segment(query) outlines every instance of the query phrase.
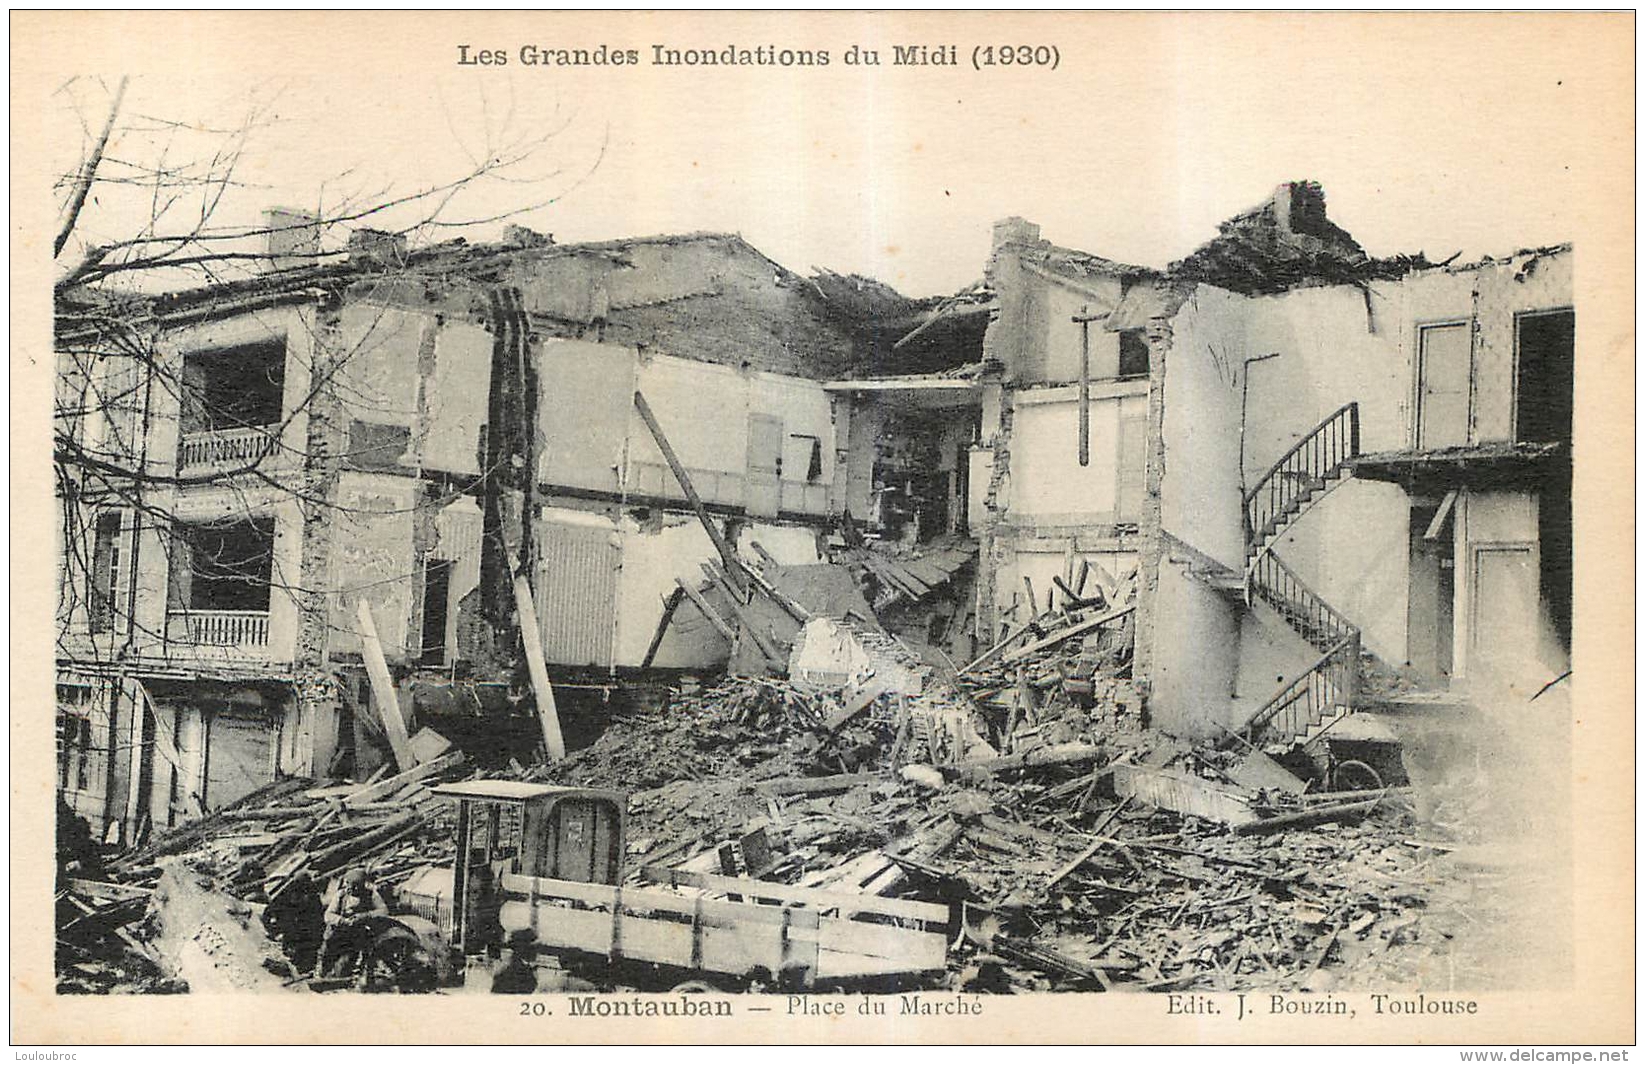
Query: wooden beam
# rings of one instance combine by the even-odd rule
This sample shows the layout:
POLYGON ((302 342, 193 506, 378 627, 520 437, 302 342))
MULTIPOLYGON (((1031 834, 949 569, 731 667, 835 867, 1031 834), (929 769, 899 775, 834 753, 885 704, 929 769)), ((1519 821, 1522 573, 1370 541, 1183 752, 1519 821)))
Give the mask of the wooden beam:
POLYGON ((1451 489, 1444 497, 1434 517, 1428 526, 1424 534, 1424 540, 1433 542, 1439 538, 1456 502, 1458 495, 1458 489, 1451 489))
POLYGON ((685 469, 679 460, 662 428, 641 392, 635 390, 634 404, 678 483, 722 560, 735 587, 740 592, 742 588, 742 565, 721 532, 712 522, 685 469))
POLYGON ((1081 327, 1078 414, 1078 462, 1081 467, 1089 467, 1090 456, 1090 362, 1088 305, 1081 305, 1080 315, 1073 319, 1081 327))
POLYGON ((1109 811, 1092 831, 1097 837, 1090 845, 1053 875, 1047 882, 1042 890, 1047 892, 1058 883, 1071 874, 1092 857, 1110 840, 1103 834, 1111 823, 1131 802, 1131 798, 1126 798, 1109 811))
POLYGON ((677 588, 664 599, 664 609, 640 668, 645 669, 650 668, 666 632, 680 603, 685 597, 682 589, 677 588))
POLYGON ((735 632, 731 627, 707 601, 700 593, 680 578, 676 578, 679 591, 684 593, 718 632, 728 641, 735 642, 735 632))
POLYGON ((515 572, 513 587, 520 622, 522 643, 535 696, 536 708, 548 758, 551 762, 564 759, 566 751, 557 713, 557 706, 546 668, 542 647, 542 637, 529 583, 524 572, 515 572))
POLYGON ((728 602, 740 625, 761 653, 772 665, 782 668, 786 668, 786 659, 778 654, 764 634, 760 632, 752 615, 746 610, 739 593, 726 573, 705 563, 704 568, 711 578, 726 592, 728 602))
POLYGON ((357 600, 357 616, 360 629, 362 655, 372 687, 376 708, 385 728, 390 745, 397 764, 402 771, 410 769, 416 765, 404 719, 401 714, 397 694, 382 649, 369 602, 363 597, 357 600))
POLYGON ((193 817, 205 816, 195 790, 183 778, 183 760, 166 730, 158 708, 152 696, 140 679, 134 678, 137 690, 141 692, 147 710, 153 715, 155 722, 154 735, 157 749, 171 766, 177 777, 179 790, 183 793, 186 811, 193 817))
POLYGON ((399 774, 384 778, 376 782, 362 785, 344 798, 343 805, 351 809, 357 809, 364 804, 371 803, 392 795, 408 784, 420 782, 462 763, 466 758, 461 751, 452 751, 433 760, 411 768, 399 774))
POLYGON ((1007 655, 1002 661, 1006 664, 1011 664, 1072 637, 1099 627, 1104 624, 1118 619, 1135 610, 1135 605, 1129 605, 1080 622, 1052 633, 1039 640, 1021 647, 1007 655))
POLYGON ((1026 592, 1031 617, 1037 617, 1041 613, 1030 575, 1024 574, 1022 579, 1026 592))

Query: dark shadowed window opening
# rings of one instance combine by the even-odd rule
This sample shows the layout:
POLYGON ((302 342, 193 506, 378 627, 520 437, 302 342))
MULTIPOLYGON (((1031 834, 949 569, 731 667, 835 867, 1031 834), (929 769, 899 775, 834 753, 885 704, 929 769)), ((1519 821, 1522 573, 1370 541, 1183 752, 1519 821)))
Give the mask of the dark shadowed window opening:
POLYGON ((1569 442, 1572 438, 1574 379, 1574 311, 1519 315, 1517 319, 1516 439, 1521 442, 1569 442))
POLYGON ((430 559, 425 563, 421 652, 421 661, 423 665, 440 666, 445 664, 451 578, 454 564, 451 560, 430 559))
POLYGON ((1118 375, 1122 377, 1142 375, 1149 372, 1149 348, 1143 330, 1139 329, 1124 330, 1119 333, 1119 342, 1120 346, 1118 375))
POLYGON ((173 544, 171 600, 175 607, 198 610, 268 611, 273 571, 274 523, 273 518, 254 518, 222 523, 179 525, 173 544))
POLYGON ((183 362, 181 407, 182 431, 188 433, 277 424, 282 418, 286 343, 283 336, 248 344, 185 354, 183 362))

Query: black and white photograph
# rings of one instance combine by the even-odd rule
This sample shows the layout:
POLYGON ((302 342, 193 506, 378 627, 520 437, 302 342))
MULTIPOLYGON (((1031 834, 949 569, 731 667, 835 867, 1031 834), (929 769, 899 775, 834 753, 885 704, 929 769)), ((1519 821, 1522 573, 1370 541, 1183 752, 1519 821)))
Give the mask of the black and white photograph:
MULTIPOLYGON (((11 343, 39 385, 12 418, 41 428, 12 464, 34 494, 13 519, 13 571, 39 602, 13 611, 12 663, 42 685, 13 691, 13 825, 27 779, 32 836, 13 836, 13 916, 41 945, 34 1026, 66 1046, 87 995, 109 1004, 85 1038, 145 1042, 127 1018, 252 995, 326 1041, 398 1040, 390 1015, 435 1038, 723 1041, 824 1038, 838 1019, 870 1041, 1016 1041, 1197 1041, 1378 1042, 1633 1042, 1632 1018, 1596 996, 1589 1019, 1526 1011, 1592 984, 1599 951, 1632 982, 1632 292, 1596 285, 1616 246, 1584 238, 1632 226, 1633 16, 965 13, 102 13, 12 15, 14 202, 13 256, 35 261, 11 343)), ((208 1041, 266 1031, 250 1018, 181 1038, 208 1041)))

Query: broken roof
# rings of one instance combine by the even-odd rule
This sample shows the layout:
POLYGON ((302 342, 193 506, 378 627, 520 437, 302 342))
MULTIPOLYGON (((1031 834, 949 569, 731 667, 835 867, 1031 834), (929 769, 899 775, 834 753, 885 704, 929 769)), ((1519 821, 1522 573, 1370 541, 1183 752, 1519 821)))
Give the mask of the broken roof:
POLYGON ((1187 257, 1172 264, 1167 273, 1172 280, 1211 285, 1247 295, 1275 293, 1306 285, 1361 284, 1372 280, 1391 279, 1431 265, 1422 254, 1379 259, 1370 257, 1351 235, 1327 218, 1324 191, 1316 181, 1282 183, 1266 201, 1219 224, 1219 234, 1187 257))
MULTIPOLYGON (((780 285, 792 287, 820 303, 822 313, 869 342, 882 339, 884 347, 916 326, 941 298, 913 299, 874 279, 821 269, 809 279, 779 264, 736 233, 701 231, 563 244, 554 243, 551 237, 511 225, 503 241, 476 244, 461 238, 385 255, 366 239, 349 248, 321 253, 317 262, 166 292, 121 294, 121 314, 173 321, 222 317, 265 307, 335 296, 352 284, 391 272, 432 278, 460 274, 479 280, 496 280, 514 262, 585 256, 601 257, 619 265, 629 265, 624 253, 636 248, 661 245, 716 244, 763 262, 780 285)), ((79 322, 105 310, 111 300, 108 288, 71 288, 57 293, 59 336, 70 336, 83 326, 79 322)), ((393 243, 393 235, 379 234, 385 242, 393 243)))

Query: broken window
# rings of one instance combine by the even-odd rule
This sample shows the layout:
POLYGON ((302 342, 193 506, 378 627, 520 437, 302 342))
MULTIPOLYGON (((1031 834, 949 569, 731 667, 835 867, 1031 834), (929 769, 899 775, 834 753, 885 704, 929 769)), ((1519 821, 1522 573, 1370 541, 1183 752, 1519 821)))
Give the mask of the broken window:
POLYGON ((122 546, 123 515, 118 511, 102 513, 96 520, 90 586, 90 632, 101 633, 114 631, 118 593, 123 565, 122 546))
POLYGON ((1521 314, 1516 319, 1516 440, 1520 442, 1569 442, 1572 437, 1574 366, 1574 311, 1521 314))
POLYGON ((804 456, 805 480, 809 483, 815 483, 823 476, 821 438, 806 434, 790 434, 793 447, 800 455, 804 456))
POLYGON ((1143 329, 1130 329, 1119 332, 1119 355, 1118 376, 1123 377, 1144 375, 1149 372, 1149 348, 1143 329))
POLYGON ((181 428, 183 433, 210 432, 277 424, 282 418, 286 345, 284 337, 275 337, 251 343, 185 354, 182 365, 181 428))
POLYGON ((59 788, 63 790, 82 791, 90 790, 98 778, 97 770, 100 757, 92 715, 92 690, 88 685, 58 684, 57 691, 56 743, 59 788))
POLYGON ((260 517, 209 523, 189 523, 176 526, 173 542, 171 601, 174 609, 197 611, 232 611, 267 612, 270 600, 274 535, 274 519, 260 517))

